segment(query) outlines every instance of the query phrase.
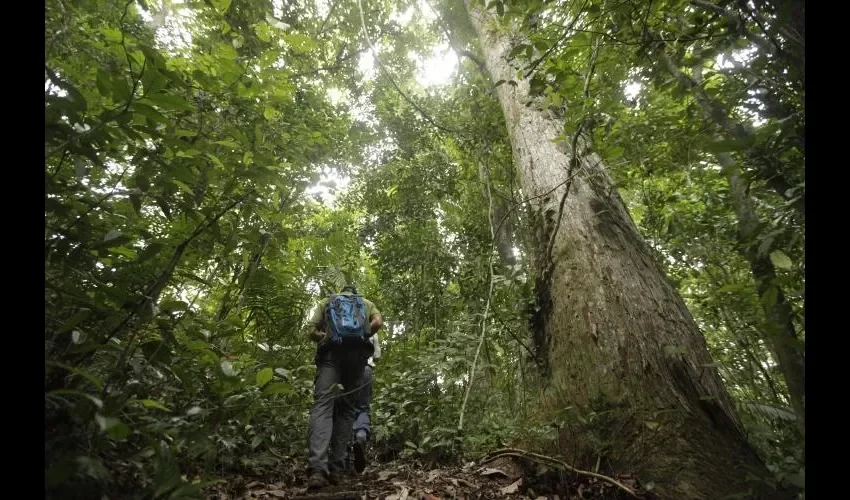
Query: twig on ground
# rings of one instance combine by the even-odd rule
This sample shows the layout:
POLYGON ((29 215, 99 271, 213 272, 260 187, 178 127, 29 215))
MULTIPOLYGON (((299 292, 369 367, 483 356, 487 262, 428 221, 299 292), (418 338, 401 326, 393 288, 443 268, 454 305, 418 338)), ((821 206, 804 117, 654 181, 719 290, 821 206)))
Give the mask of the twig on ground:
POLYGON ((632 496, 636 498, 638 497, 633 490, 614 479, 610 477, 600 474, 575 468, 563 461, 555 458, 519 449, 511 448, 503 448, 492 452, 486 455, 481 463, 484 464, 492 461, 499 457, 510 456, 518 458, 526 458, 547 463, 551 465, 557 465, 567 470, 578 474, 603 480, 620 488, 632 496))

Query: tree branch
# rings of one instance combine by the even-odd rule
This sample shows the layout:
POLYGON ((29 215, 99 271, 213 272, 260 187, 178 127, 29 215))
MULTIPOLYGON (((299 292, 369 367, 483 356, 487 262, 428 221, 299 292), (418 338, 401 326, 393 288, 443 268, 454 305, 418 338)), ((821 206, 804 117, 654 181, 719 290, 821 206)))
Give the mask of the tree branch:
POLYGON ((395 89, 402 97, 403 99, 416 109, 425 120, 436 128, 445 132, 461 134, 461 130, 452 129, 439 124, 426 112, 406 94, 402 90, 392 77, 379 58, 377 49, 372 42, 367 30, 361 0, 357 0, 358 7, 361 21, 362 32, 373 52, 374 57, 382 71, 395 89))

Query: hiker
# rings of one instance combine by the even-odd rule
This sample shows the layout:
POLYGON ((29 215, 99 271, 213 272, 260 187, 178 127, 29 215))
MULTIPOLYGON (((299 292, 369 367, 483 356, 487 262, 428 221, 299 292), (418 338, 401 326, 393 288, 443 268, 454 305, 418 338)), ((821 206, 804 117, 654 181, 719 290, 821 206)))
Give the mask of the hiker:
POLYGON ((355 286, 347 284, 338 294, 324 299, 320 302, 305 327, 306 334, 318 344, 315 360, 317 368, 315 380, 314 404, 311 410, 308 441, 309 451, 309 474, 307 483, 308 489, 322 488, 330 483, 336 484, 340 481, 356 414, 357 397, 364 384, 364 377, 367 360, 373 355, 374 346, 370 339, 383 326, 383 318, 374 303, 359 295, 355 286), (341 384, 344 389, 335 388, 336 384, 341 384))
POLYGON ((369 438, 371 433, 370 425, 371 421, 370 416, 372 389, 372 373, 375 365, 374 361, 380 358, 381 354, 380 346, 377 333, 369 339, 374 347, 373 355, 369 358, 364 369, 363 382, 362 388, 357 393, 356 415, 352 430, 355 434, 355 439, 353 445, 353 462, 354 468, 357 473, 362 473, 365 468, 366 463, 365 454, 365 445, 369 438))

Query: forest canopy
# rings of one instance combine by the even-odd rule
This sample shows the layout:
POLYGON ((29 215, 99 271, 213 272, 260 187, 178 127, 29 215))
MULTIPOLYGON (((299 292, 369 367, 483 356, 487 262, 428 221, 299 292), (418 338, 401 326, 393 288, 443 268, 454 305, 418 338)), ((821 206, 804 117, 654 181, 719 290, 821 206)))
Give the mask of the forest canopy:
POLYGON ((315 371, 315 346, 301 331, 318 300, 351 283, 379 306, 385 321, 372 392, 373 463, 457 464, 505 447, 531 451, 613 477, 631 473, 661 498, 710 498, 790 487, 805 497, 805 3, 788 0, 485 0, 47 0, 45 12, 45 486, 47 498, 204 498, 216 480, 238 474, 269 477, 304 458, 315 371))

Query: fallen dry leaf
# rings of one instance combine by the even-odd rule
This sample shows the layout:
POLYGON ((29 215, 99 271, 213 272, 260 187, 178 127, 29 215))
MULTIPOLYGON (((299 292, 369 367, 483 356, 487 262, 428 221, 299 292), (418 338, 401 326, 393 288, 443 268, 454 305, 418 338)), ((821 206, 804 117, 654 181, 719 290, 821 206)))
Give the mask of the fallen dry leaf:
POLYGON ((409 495, 409 490, 406 486, 402 486, 402 490, 399 494, 395 494, 387 496, 384 500, 407 500, 407 499, 409 495))
POLYGON ((379 473, 378 480, 383 481, 385 481, 391 477, 397 474, 397 471, 383 471, 379 473))
POLYGON ((500 489, 500 492, 505 495, 509 494, 513 494, 517 493, 522 482, 522 477, 510 485, 500 489))
POLYGON ((479 487, 478 486, 471 482, 461 478, 457 478, 457 483, 466 486, 470 488, 476 489, 479 487))
POLYGON ((495 475, 497 474, 501 475, 505 477, 509 477, 509 475, 503 471, 499 469, 493 468, 484 468, 480 473, 480 475, 487 476, 495 475))
POLYGON ((491 461, 487 462, 487 467, 500 470, 512 481, 513 481, 524 475, 525 471, 524 467, 513 457, 499 457, 491 461))
POLYGON ((246 485, 246 488, 250 489, 263 484, 259 481, 252 481, 246 485))

